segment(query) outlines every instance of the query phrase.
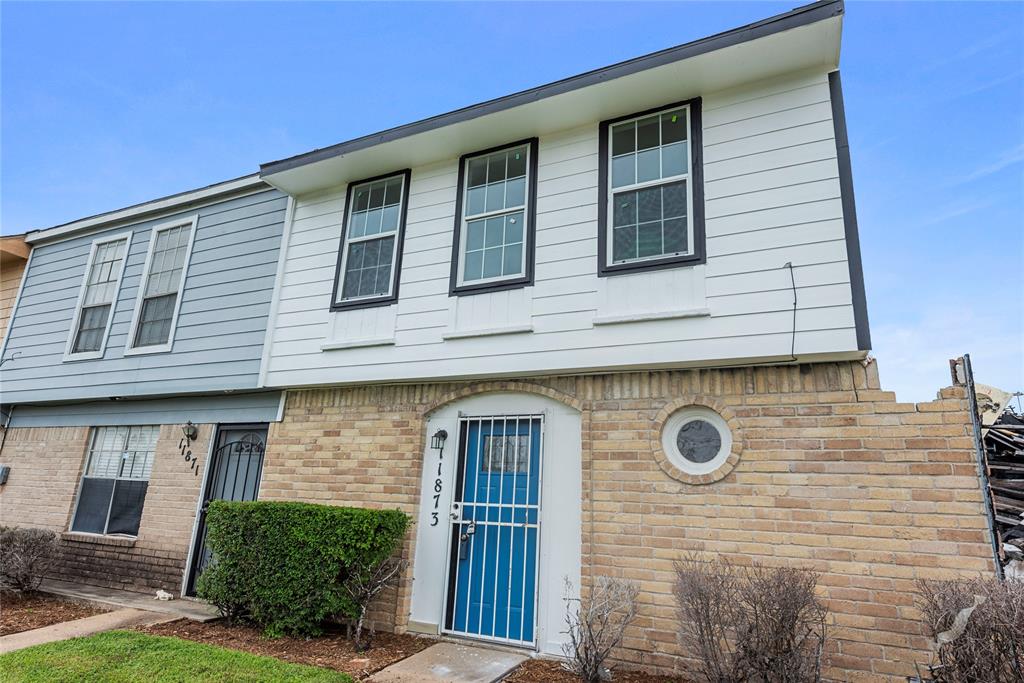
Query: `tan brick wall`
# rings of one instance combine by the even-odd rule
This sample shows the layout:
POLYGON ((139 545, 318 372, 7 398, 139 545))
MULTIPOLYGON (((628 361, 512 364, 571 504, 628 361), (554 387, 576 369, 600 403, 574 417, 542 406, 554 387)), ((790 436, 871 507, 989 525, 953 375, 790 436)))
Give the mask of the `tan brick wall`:
MULTIPOLYGON (((120 538, 68 533, 89 440, 89 427, 10 429, 0 457, 0 461, 11 466, 9 482, 0 489, 0 524, 45 527, 64 534, 65 560, 56 573, 59 578, 140 591, 162 589, 179 592, 189 546, 202 475, 191 470, 179 451, 180 425, 162 425, 137 538, 133 541, 120 538)), ((213 425, 199 425, 199 434, 191 449, 200 456, 200 466, 204 467, 213 425)))
MULTIPOLYGON (((914 672, 913 661, 926 661, 926 643, 912 596, 915 578, 991 572, 993 568, 973 458, 966 401, 959 389, 943 390, 943 399, 918 405, 896 403, 893 393, 880 391, 875 367, 853 362, 796 366, 627 373, 500 382, 407 385, 289 391, 284 421, 271 427, 260 497, 373 507, 395 507, 416 516, 427 411, 454 397, 488 391, 532 391, 563 400, 583 411, 583 584, 596 575, 626 576, 642 586, 641 614, 617 655, 622 662, 686 671, 671 591, 673 561, 688 550, 725 555, 740 563, 794 564, 821 571, 821 591, 832 612, 830 677, 841 680, 900 680, 914 672), (688 400, 719 406, 730 413, 743 447, 737 465, 722 480, 702 485, 681 482, 662 469, 655 455, 662 408, 688 400)), ((397 593, 380 602, 376 616, 380 625, 404 629, 410 601, 411 569, 397 593)), ((403 553, 411 561, 414 550, 410 534, 403 553)))
POLYGON ((11 526, 28 525, 50 529, 59 532, 65 531, 68 527, 88 443, 89 429, 85 427, 65 427, 61 428, 28 428, 8 430, 0 457, 0 462, 11 467, 8 483, 0 488, 0 524, 11 526))
POLYGON ((0 343, 3 339, 11 316, 26 264, 26 259, 4 258, 0 257, 0 343))

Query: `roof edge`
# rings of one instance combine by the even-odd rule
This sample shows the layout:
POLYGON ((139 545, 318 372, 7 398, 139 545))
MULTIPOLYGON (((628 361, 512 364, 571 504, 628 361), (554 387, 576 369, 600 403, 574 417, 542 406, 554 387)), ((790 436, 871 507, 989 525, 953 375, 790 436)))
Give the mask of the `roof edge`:
POLYGON ((820 0, 777 15, 693 41, 515 93, 486 101, 332 145, 260 165, 260 177, 265 177, 349 153, 433 130, 464 121, 495 113, 606 81, 721 49, 842 15, 844 11, 844 0, 820 0))
POLYGON ((32 244, 65 237, 85 231, 145 217, 179 208, 198 202, 251 190, 261 187, 272 188, 256 173, 233 179, 170 195, 43 229, 31 230, 25 233, 25 242, 32 244))

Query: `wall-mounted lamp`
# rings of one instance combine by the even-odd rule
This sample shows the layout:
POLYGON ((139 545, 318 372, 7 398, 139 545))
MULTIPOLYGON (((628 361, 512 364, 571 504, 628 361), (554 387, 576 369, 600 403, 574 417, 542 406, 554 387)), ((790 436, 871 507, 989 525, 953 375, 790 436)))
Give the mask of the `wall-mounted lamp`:
POLYGON ((448 436, 447 430, 440 429, 431 437, 431 448, 437 450, 442 450, 448 436))
POLYGON ((198 434, 198 430, 196 426, 189 420, 186 425, 182 426, 182 432, 185 438, 190 441, 194 441, 198 434))

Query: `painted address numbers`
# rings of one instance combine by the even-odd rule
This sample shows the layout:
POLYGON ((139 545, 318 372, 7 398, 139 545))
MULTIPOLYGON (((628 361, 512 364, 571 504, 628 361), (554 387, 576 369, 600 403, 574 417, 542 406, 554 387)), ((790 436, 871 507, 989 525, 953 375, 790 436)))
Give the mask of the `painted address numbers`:
POLYGON ((431 515, 431 521, 430 526, 433 527, 439 525, 439 506, 442 490, 443 492, 443 481, 441 476, 442 472, 443 456, 443 448, 438 451, 439 455, 437 467, 437 477, 434 482, 433 487, 433 499, 434 503, 431 515))

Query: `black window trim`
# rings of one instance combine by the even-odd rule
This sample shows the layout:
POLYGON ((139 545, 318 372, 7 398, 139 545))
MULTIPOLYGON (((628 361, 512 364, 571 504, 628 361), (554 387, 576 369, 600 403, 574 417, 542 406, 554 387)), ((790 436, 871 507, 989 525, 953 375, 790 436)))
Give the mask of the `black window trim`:
POLYGON ((407 168, 349 182, 347 188, 331 300, 330 311, 336 311, 392 305, 398 302, 401 268, 407 215, 411 185, 411 168, 407 168), (392 270, 392 282, 391 293, 388 295, 357 299, 350 301, 338 301, 340 279, 349 222, 349 214, 352 204, 352 194, 355 187, 368 183, 395 177, 403 175, 403 185, 402 202, 399 212, 399 221, 396 237, 397 241, 395 259, 392 270))
POLYGON ((533 137, 465 154, 459 157, 458 176, 449 289, 449 296, 461 296, 515 289, 534 285, 537 178, 539 147, 539 138, 533 137), (524 145, 529 145, 529 153, 526 221, 524 241, 525 257, 524 274, 520 277, 489 283, 458 285, 463 220, 462 211, 463 197, 465 193, 465 174, 469 159, 524 145))
POLYGON ((598 222, 597 276, 602 277, 669 268, 698 265, 706 262, 704 189, 703 176, 701 97, 668 104, 599 122, 599 131, 598 222), (609 188, 609 130, 613 124, 683 106, 689 107, 689 126, 691 165, 689 181, 692 187, 693 206, 688 208, 692 214, 693 238, 693 254, 660 258, 615 265, 607 265, 608 198, 609 188))

